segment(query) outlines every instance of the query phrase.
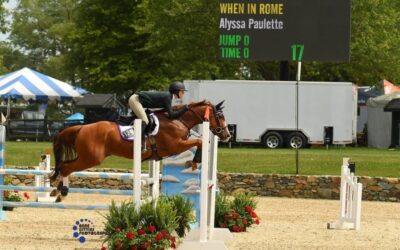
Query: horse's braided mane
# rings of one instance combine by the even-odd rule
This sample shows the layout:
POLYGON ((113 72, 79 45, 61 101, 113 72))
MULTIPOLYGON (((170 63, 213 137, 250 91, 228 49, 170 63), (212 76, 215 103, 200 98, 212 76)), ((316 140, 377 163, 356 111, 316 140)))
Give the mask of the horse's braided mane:
MULTIPOLYGON (((210 102, 206 100, 202 100, 204 101, 197 102, 193 102, 188 104, 189 108, 193 108, 194 107, 208 105, 212 106, 211 102, 210 102)), ((173 110, 177 110, 183 107, 183 105, 174 105, 173 108, 173 110)), ((165 112, 164 110, 163 112, 165 112)))
POLYGON ((190 103, 189 106, 190 107, 194 107, 208 105, 212 105, 211 102, 207 101, 208 100, 204 100, 199 102, 194 103, 190 103))
MULTIPOLYGON (((191 108, 201 106, 208 105, 212 106, 211 102, 210 102, 206 100, 202 100, 204 101, 197 102, 193 102, 187 105, 191 108)), ((162 118, 167 118, 167 112, 164 110, 158 110, 153 113, 156 114, 157 117, 162 118)), ((178 110, 184 106, 182 105, 175 105, 171 108, 173 108, 173 110, 178 110)))

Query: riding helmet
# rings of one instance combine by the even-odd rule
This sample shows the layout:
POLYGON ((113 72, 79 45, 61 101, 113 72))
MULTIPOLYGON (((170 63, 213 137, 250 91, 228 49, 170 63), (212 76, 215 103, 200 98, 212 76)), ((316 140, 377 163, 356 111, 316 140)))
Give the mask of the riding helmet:
POLYGON ((185 87, 183 83, 184 82, 176 81, 172 83, 171 83, 169 87, 169 92, 172 94, 176 92, 176 91, 180 91, 181 90, 186 91, 185 87))

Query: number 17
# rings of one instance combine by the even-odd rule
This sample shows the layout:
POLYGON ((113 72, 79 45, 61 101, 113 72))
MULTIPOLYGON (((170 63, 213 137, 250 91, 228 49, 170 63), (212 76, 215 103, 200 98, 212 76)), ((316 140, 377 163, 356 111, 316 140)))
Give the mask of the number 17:
POLYGON ((294 44, 290 47, 292 48, 292 60, 295 61, 301 61, 302 59, 304 49, 304 45, 302 44, 294 44), (297 54, 297 50, 299 50, 298 56, 297 54))

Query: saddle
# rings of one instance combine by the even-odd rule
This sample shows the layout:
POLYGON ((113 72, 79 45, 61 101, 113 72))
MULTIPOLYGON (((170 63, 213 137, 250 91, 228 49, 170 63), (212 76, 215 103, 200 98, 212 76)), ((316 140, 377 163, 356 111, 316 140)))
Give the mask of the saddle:
MULTIPOLYGON (((156 123, 152 115, 151 115, 153 112, 146 110, 146 113, 149 123, 148 125, 143 127, 142 130, 146 134, 150 134, 155 129, 156 125, 156 123)), ((125 126, 133 125, 134 120, 138 118, 137 117, 136 115, 132 115, 130 116, 119 116, 119 118, 115 121, 118 125, 125 126)))
MULTIPOLYGON (((157 125, 158 121, 156 122, 154 117, 155 117, 154 113, 148 110, 146 110, 146 114, 149 122, 150 123, 146 125, 143 121, 142 126, 142 141, 145 142, 147 137, 149 141, 151 146, 152 153, 150 158, 156 160, 160 160, 162 159, 159 155, 154 137, 152 133, 156 134, 158 131, 157 125)), ((134 121, 137 117, 136 115, 132 115, 130 116, 119 116, 119 117, 115 122, 120 126, 132 126, 134 121)), ((142 146, 142 151, 147 151, 146 144, 147 143, 143 143, 142 146)), ((121 132, 121 134, 123 133, 125 132, 121 132)))

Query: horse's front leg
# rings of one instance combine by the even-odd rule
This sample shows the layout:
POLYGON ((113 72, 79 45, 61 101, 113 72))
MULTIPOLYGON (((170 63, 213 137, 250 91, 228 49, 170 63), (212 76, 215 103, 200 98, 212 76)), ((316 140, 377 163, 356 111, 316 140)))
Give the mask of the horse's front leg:
POLYGON ((181 153, 194 147, 198 148, 196 150, 195 156, 192 161, 187 161, 185 165, 189 168, 190 166, 193 170, 197 169, 198 164, 201 162, 201 150, 202 140, 200 139, 189 139, 185 140, 180 140, 170 148, 173 148, 175 152, 170 151, 169 155, 173 155, 179 153, 181 153))
POLYGON ((199 163, 201 163, 202 153, 201 155, 202 149, 202 140, 200 139, 190 139, 186 140, 183 140, 179 142, 180 153, 185 151, 188 150, 193 147, 196 147, 196 150, 195 155, 192 161, 188 161, 186 164, 187 167, 191 167, 193 169, 191 170, 196 170, 198 167, 199 163))
POLYGON ((202 140, 200 139, 189 139, 185 140, 181 140, 177 142, 178 143, 173 146, 174 148, 175 146, 176 152, 174 153, 171 154, 181 153, 188 150, 193 147, 201 148, 202 142, 202 140))
POLYGON ((198 164, 201 163, 202 157, 202 145, 199 146, 198 145, 192 162, 191 163, 192 170, 196 170, 198 168, 198 164))

